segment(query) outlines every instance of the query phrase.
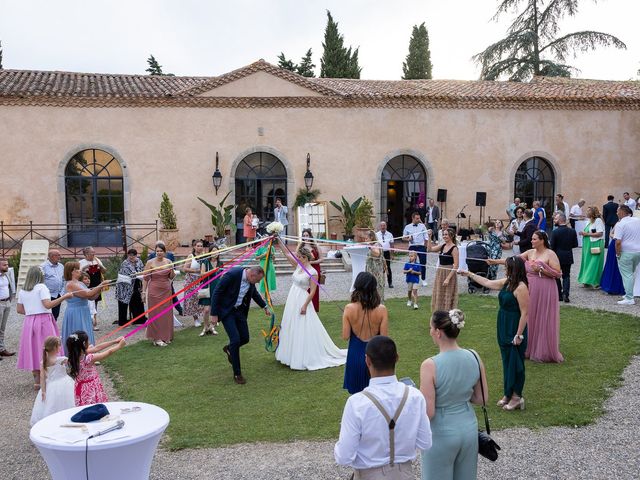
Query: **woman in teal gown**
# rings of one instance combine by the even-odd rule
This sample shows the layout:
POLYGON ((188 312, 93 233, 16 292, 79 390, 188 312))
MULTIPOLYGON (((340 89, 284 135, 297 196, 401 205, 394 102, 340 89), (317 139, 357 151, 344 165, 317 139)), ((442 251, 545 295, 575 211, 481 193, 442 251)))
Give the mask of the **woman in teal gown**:
POLYGON ((475 479, 477 471, 478 447, 478 427, 475 412, 471 404, 483 404, 487 399, 486 373, 481 360, 472 351, 460 348, 456 340, 464 324, 464 315, 461 310, 455 309, 448 312, 438 310, 432 314, 430 325, 430 334, 434 342, 439 348, 439 354, 424 361, 420 369, 420 389, 427 401, 427 414, 431 420, 432 448, 422 453, 422 480, 433 480, 475 479), (481 380, 485 395, 484 400, 481 391, 481 380))
POLYGON ((523 388, 525 381, 525 366, 524 362, 527 345, 527 316, 529 300, 529 294, 525 263, 521 257, 513 256, 505 259, 506 271, 506 278, 495 280, 489 280, 467 271, 458 273, 465 276, 472 277, 473 281, 489 289, 499 290, 499 309, 497 317, 497 339, 501 354, 503 370, 503 396, 496 404, 508 411, 524 408, 523 388))

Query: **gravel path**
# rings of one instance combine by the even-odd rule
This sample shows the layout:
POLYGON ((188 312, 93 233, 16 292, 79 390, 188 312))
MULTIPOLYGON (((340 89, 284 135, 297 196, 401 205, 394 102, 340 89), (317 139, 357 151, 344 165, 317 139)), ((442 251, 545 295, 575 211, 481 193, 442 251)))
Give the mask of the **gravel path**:
MULTIPOLYGON (((494 436, 503 449, 499 460, 494 463, 481 459, 479 463, 479 479, 507 478, 530 479, 548 478, 561 479, 583 478, 592 479, 637 479, 640 471, 640 392, 640 356, 635 356, 623 374, 623 384, 605 403, 606 412, 594 425, 578 428, 548 428, 536 431, 525 429, 509 429, 495 432, 494 436)), ((348 469, 336 466, 333 457, 333 442, 306 442, 243 444, 224 448, 194 449, 173 452, 159 448, 153 464, 151 478, 155 480, 194 479, 343 479, 349 476, 348 469)), ((49 479, 46 466, 29 439, 29 419, 34 397, 31 375, 15 369, 16 357, 0 360, 0 452, 0 478, 19 479, 49 479)), ((588 308, 629 313, 640 318, 640 305, 625 307, 615 305, 618 298, 578 286, 576 279, 579 268, 580 252, 576 249, 572 278, 572 305, 588 308)), ((322 299, 331 300, 347 299, 351 273, 329 275, 322 299)), ((101 334, 113 328, 110 322, 117 317, 117 304, 111 290, 107 295, 107 309, 100 314, 101 334)), ((12 312, 6 331, 7 346, 11 350, 17 350, 21 326, 20 316, 12 312)), ((387 297, 403 297, 405 293, 400 263, 393 266, 396 289, 386 291, 387 297)), ((290 278, 280 276, 274 298, 275 303, 283 303, 290 285, 290 278)), ((102 377, 111 399, 117 398, 104 371, 102 377)), ((430 287, 421 288, 420 295, 430 295, 430 287)), ((429 269, 429 286, 433 283, 434 270, 429 269)), ((461 280, 460 292, 466 291, 466 280, 461 280)), ((193 320, 182 317, 189 327, 193 320)), ((418 475, 419 467, 416 463, 415 470, 418 475)))

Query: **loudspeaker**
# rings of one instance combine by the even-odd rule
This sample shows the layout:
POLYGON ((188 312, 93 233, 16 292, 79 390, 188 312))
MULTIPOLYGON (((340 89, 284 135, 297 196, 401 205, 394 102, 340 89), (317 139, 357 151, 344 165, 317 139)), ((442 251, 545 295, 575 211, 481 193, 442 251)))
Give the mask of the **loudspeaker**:
POLYGON ((487 193, 485 192, 476 192, 476 200, 475 205, 479 207, 485 207, 486 205, 486 199, 487 193))
POLYGON ((447 190, 445 189, 438 189, 437 192, 437 202, 446 202, 447 194, 447 190))

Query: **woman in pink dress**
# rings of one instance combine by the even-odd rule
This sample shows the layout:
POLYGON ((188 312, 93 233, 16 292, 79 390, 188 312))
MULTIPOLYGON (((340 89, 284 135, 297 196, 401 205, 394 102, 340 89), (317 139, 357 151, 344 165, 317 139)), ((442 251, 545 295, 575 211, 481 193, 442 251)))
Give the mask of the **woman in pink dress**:
MULTIPOLYGON (((528 344, 524 357, 536 362, 558 363, 563 361, 563 357, 559 350, 559 331, 560 327, 559 314, 559 298, 556 281, 562 275, 558 257, 550 247, 548 236, 545 232, 538 230, 532 236, 532 249, 528 250, 520 255, 525 262, 529 287, 530 299, 528 311, 528 344)), ((504 263, 504 261, 489 260, 488 262, 504 263)))
MULTIPOLYGON (((153 308, 172 295, 171 290, 171 280, 176 276, 171 263, 166 257, 166 247, 162 244, 157 244, 155 251, 157 256, 153 259, 148 261, 144 272, 144 280, 143 297, 147 299, 150 318, 158 314, 171 304, 169 302, 154 309, 153 308)), ((173 325, 173 317, 172 308, 168 310, 146 327, 146 338, 153 340, 154 345, 163 347, 168 345, 173 339, 174 330, 173 325)))

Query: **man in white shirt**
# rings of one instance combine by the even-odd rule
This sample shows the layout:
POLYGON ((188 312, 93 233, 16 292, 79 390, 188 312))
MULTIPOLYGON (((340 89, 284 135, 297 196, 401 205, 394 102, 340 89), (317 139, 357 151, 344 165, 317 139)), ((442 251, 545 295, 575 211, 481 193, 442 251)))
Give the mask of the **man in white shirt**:
POLYGON ((585 218, 582 207, 584 206, 586 202, 584 199, 580 199, 579 202, 571 207, 570 212, 568 216, 570 221, 571 228, 575 229, 575 222, 578 220, 584 220, 585 218))
POLYGON ((564 201, 564 197, 562 194, 558 193, 555 197, 556 201, 554 205, 554 214, 560 211, 566 215, 564 216, 568 216, 570 211, 568 203, 564 201), (562 208, 560 208, 560 205, 562 205, 562 208))
POLYGON ((398 381, 394 371, 398 357, 395 343, 390 338, 383 336, 375 336, 367 343, 365 361, 371 375, 369 386, 362 392, 354 394, 348 399, 343 412, 339 439, 334 448, 334 454, 336 463, 354 468, 354 479, 383 479, 388 480, 413 479, 411 463, 416 457, 416 450, 426 451, 431 447, 431 433, 429 421, 426 412, 426 400, 419 390, 398 381))
POLYGON ((282 204, 282 199, 277 198, 275 202, 274 215, 274 221, 281 223, 284 227, 283 235, 287 235, 288 227, 288 207, 282 204))
MULTIPOLYGON (((44 282, 50 292, 51 298, 51 302, 63 295, 65 283, 63 276, 64 266, 60 261, 61 257, 60 252, 55 249, 51 249, 48 254, 48 259, 40 267, 44 274, 44 282)), ((51 308, 53 316, 57 321, 60 311, 60 305, 51 308)))
POLYGON ((5 337, 5 330, 11 307, 11 302, 16 293, 15 280, 13 269, 10 269, 8 261, 4 258, 0 258, 0 358, 15 355, 15 352, 9 352, 6 348, 4 341, 5 337))
POLYGON ((615 227, 614 233, 616 254, 625 292, 624 298, 616 303, 623 305, 635 305, 633 293, 635 276, 634 275, 636 269, 640 263, 640 218, 632 216, 633 212, 628 205, 620 205, 617 212, 618 216, 620 220, 615 227))
POLYGON ((630 208, 632 212, 636 209, 637 205, 636 201, 631 197, 630 196, 629 192, 624 192, 623 196, 625 201, 624 200, 624 205, 626 205, 630 208))
POLYGON ((411 216, 412 222, 403 229, 402 238, 405 242, 409 242, 409 249, 418 252, 418 259, 420 262, 420 276, 422 279, 422 286, 427 287, 427 282, 426 278, 427 274, 427 229, 420 219, 420 215, 418 212, 414 212, 411 216))
POLYGON ((393 248, 394 240, 393 234, 387 231, 387 226, 386 222, 382 221, 379 225, 379 230, 376 234, 377 240, 381 244, 383 252, 383 256, 385 260, 387 268, 387 279, 389 288, 393 288, 393 281, 391 267, 391 263, 392 253, 391 248, 393 248))

